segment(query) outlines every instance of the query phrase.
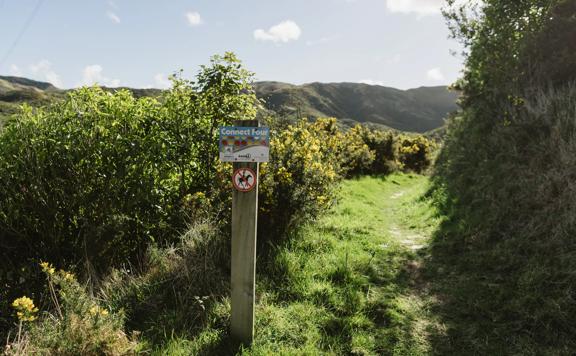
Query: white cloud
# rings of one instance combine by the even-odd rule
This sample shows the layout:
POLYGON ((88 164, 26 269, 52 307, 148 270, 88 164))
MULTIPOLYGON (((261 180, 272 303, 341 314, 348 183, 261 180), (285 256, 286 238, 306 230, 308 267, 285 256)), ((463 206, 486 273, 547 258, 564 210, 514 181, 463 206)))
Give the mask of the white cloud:
POLYGON ((172 84, 170 80, 162 73, 159 73, 154 76, 155 86, 155 87, 163 89, 167 89, 171 87, 172 84))
POLYGON ((122 21, 121 20, 117 14, 111 11, 108 11, 106 14, 109 19, 116 24, 118 24, 122 21))
POLYGON ((394 13, 403 13, 405 14, 414 13, 420 16, 423 16, 439 14, 443 5, 445 1, 443 0, 386 0, 386 3, 388 10, 394 13))
POLYGON ((197 12, 187 12, 186 15, 187 20, 190 26, 198 26, 202 24, 204 22, 203 21, 200 14, 197 12))
POLYGON ((445 77, 443 73, 441 72, 440 68, 433 68, 427 71, 427 76, 428 80, 439 82, 445 81, 445 77))
POLYGON ((13 64, 10 67, 10 75, 14 76, 18 76, 19 77, 23 76, 23 74, 19 67, 17 65, 13 64))
POLYGON ((52 64, 48 60, 44 59, 37 63, 30 66, 30 70, 35 78, 41 80, 45 80, 50 83, 57 87, 62 87, 63 85, 61 81, 60 77, 52 68, 52 64))
POLYGON ((370 85, 374 85, 385 86, 385 83, 382 81, 375 80, 369 79, 363 79, 365 80, 360 80, 359 83, 370 85))
POLYGON ((107 78, 102 74, 103 70, 102 66, 96 64, 94 65, 89 65, 84 68, 83 72, 82 81, 79 85, 84 85, 88 86, 92 85, 97 84, 109 87, 116 87, 120 86, 120 79, 115 79, 107 78))
POLYGON ((302 32, 299 26, 294 22, 290 20, 287 20, 271 27, 267 30, 259 29, 255 30, 253 34, 255 39, 263 41, 271 41, 276 43, 281 42, 285 43, 293 40, 297 40, 300 36, 302 32))

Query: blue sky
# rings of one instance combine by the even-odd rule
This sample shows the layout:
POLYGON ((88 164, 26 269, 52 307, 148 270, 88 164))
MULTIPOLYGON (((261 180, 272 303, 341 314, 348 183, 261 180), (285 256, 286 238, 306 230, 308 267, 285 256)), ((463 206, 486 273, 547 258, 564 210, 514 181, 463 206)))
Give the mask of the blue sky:
POLYGON ((236 52, 247 68, 256 73, 257 80, 274 80, 298 84, 312 82, 364 82, 406 89, 419 86, 449 84, 457 78, 462 67, 462 58, 452 56, 450 50, 461 52, 458 43, 450 39, 444 20, 439 12, 442 0, 171 0, 162 1, 141 0, 0 0, 0 74, 22 76, 50 82, 64 88, 96 83, 111 86, 152 87, 166 87, 166 76, 181 68, 187 76, 193 76, 201 64, 207 63, 211 55, 230 50, 236 52))

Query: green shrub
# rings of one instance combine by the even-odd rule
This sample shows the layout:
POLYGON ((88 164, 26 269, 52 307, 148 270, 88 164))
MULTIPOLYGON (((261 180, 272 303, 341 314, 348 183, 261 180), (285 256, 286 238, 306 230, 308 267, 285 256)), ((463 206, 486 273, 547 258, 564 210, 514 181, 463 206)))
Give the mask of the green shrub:
POLYGON ((218 204, 223 192, 216 190, 214 182, 222 172, 218 162, 217 127, 242 118, 254 118, 259 104, 251 87, 252 74, 242 69, 234 54, 213 57, 210 65, 202 68, 195 82, 175 77, 172 86, 160 99, 144 98, 136 99, 128 91, 122 90, 112 93, 96 88, 84 88, 70 92, 64 100, 46 108, 36 110, 24 105, 20 114, 12 116, 0 132, 0 251, 0 336, 4 336, 13 321, 7 312, 9 306, 7 302, 22 294, 32 294, 42 289, 36 271, 29 267, 39 260, 49 260, 78 272, 83 280, 97 281, 100 275, 112 267, 137 261, 151 242, 165 243, 177 240, 191 218, 207 215, 202 210, 218 204), (198 193, 204 194, 203 205, 199 208, 198 193))
POLYGON ((367 143, 363 134, 366 129, 360 125, 356 125, 356 126, 346 131, 342 136, 342 162, 341 164, 347 176, 356 176, 366 174, 373 173, 373 167, 378 153, 371 149, 367 143))
POLYGON ((11 246, 12 250, 2 250, 2 264, 16 256, 15 264, 28 258, 47 259, 67 265, 83 260, 99 269, 133 258, 151 241, 164 241, 176 238, 186 225, 185 203, 190 195, 200 191, 210 193, 216 171, 217 153, 217 127, 235 119, 254 117, 256 110, 256 97, 248 90, 251 74, 243 72, 233 54, 213 58, 212 66, 203 68, 196 83, 179 79, 174 79, 174 85, 159 101, 149 98, 136 99, 126 90, 110 94, 98 88, 85 88, 71 92, 65 101, 37 111, 26 107, 0 134, 0 199, 3 203, 0 209, 0 241, 11 246))
POLYGON ((274 134, 271 141, 271 160, 266 164, 261 164, 259 232, 264 236, 272 238, 280 238, 293 223, 306 219, 311 220, 330 207, 335 197, 336 188, 341 176, 342 133, 338 130, 335 119, 319 119, 313 123, 303 120, 294 125, 290 125, 284 130, 274 134))
MULTIPOLYGON (((451 219, 445 230, 437 235, 436 260, 463 275, 453 286, 457 299, 466 301, 465 305, 451 306, 452 311, 486 316, 495 322, 488 328, 471 329, 461 340, 488 338, 492 344, 512 350, 524 347, 545 347, 552 344, 559 349, 576 346, 572 341, 576 333, 572 320, 576 307, 570 296, 576 285, 574 274, 576 264, 569 251, 573 251, 576 228, 576 189, 571 169, 576 163, 576 88, 543 93, 526 102, 524 107, 510 123, 494 127, 489 136, 470 135, 469 117, 464 117, 452 124, 451 132, 439 162, 435 179, 443 193, 441 202, 444 210, 451 213, 451 219), (519 329, 524 331, 525 335, 516 335, 519 329), (513 339, 513 345, 502 346, 513 339), (476 165, 468 163, 473 159, 476 165), (465 136, 466 144, 461 143, 465 136)), ((558 353, 554 351, 545 352, 534 349, 530 354, 558 353)))
POLYGON ((365 126, 357 126, 355 129, 359 131, 363 140, 368 147, 370 151, 374 152, 374 159, 369 173, 376 174, 389 174, 399 169, 398 160, 397 137, 392 131, 386 131, 374 129, 371 129, 365 126))
POLYGON ((412 171, 418 173, 424 172, 432 163, 431 152, 434 146, 434 143, 423 136, 401 136, 398 138, 399 142, 399 160, 401 163, 404 170, 412 171))

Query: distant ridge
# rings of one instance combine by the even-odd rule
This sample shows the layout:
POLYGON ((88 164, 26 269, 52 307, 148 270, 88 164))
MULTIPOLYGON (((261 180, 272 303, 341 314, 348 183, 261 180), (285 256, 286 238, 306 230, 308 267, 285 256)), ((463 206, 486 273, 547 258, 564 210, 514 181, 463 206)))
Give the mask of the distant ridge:
POLYGON ((32 80, 27 78, 11 76, 0 76, 0 80, 2 80, 16 86, 28 87, 35 88, 41 90, 52 90, 56 91, 60 89, 58 89, 50 83, 32 80))
POLYGON ((444 120, 450 112, 457 110, 458 93, 448 91, 447 86, 426 87, 404 90, 381 86, 356 83, 313 83, 301 85, 295 85, 277 82, 260 82, 255 84, 257 95, 266 102, 266 107, 282 115, 298 115, 308 117, 318 117, 327 116, 336 117, 348 123, 357 122, 367 122, 382 125, 402 131, 424 132, 436 129, 444 125, 444 120))
MULTIPOLYGON (((404 90, 381 86, 356 83, 312 83, 301 85, 295 85, 281 82, 265 81, 254 84, 257 96, 265 101, 265 107, 281 116, 314 118, 321 117, 336 117, 348 126, 358 122, 367 123, 403 131, 424 132, 436 129, 443 126, 448 113, 457 110, 458 93, 451 92, 444 86, 426 87, 404 90)), ((49 83, 13 76, 0 76, 0 117, 15 112, 19 104, 26 102, 32 105, 41 105, 64 96, 67 90, 59 89, 49 83)), ((161 89, 143 89, 125 88, 132 91, 136 97, 160 95, 161 89)), ((108 91, 116 89, 104 88, 108 91)))

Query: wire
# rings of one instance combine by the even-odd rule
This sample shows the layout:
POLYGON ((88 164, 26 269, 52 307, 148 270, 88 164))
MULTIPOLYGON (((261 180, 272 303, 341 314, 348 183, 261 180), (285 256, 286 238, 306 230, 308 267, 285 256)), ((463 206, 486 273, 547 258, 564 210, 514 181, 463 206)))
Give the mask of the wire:
MULTIPOLYGON (((18 34, 13 42, 4 55, 0 61, 0 68, 4 65, 6 61, 15 49, 21 40, 23 36, 31 24, 41 7, 45 0, 38 0, 37 4, 24 24, 24 25, 18 34)), ((0 4, 0 5, 4 6, 4 0, 0 4)))

